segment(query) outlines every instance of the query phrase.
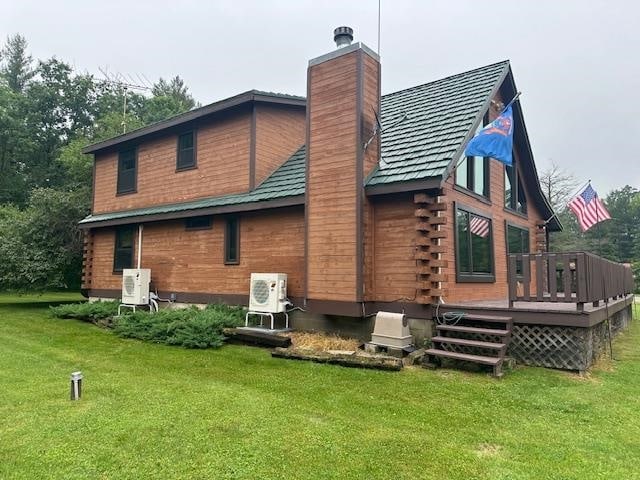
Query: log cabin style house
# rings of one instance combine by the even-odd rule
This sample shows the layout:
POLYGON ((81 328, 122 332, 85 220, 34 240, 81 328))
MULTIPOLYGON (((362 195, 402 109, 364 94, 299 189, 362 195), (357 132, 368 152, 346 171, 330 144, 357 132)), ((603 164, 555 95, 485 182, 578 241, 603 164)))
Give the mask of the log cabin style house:
MULTIPOLYGON (((83 287, 90 298, 120 298, 123 268, 133 267, 140 246, 143 267, 151 269, 153 287, 164 297, 173 297, 177 302, 201 304, 219 302, 247 305, 251 272, 280 272, 288 274, 288 297, 306 312, 292 318, 293 326, 371 331, 371 315, 379 310, 405 312, 416 326, 433 318, 435 304, 449 309, 511 299, 508 262, 509 255, 520 254, 511 276, 535 278, 535 263, 530 270, 527 255, 545 251, 549 232, 562 228, 541 190, 520 104, 514 103, 514 167, 508 167, 492 158, 463 157, 464 146, 480 127, 491 121, 517 92, 510 64, 504 61, 382 96, 380 90, 381 66, 377 53, 356 42, 309 61, 306 98, 252 90, 87 147, 84 152, 94 155, 93 212, 80 223, 86 235, 83 287), (137 245, 137 226, 143 225, 142 245, 137 245)), ((513 303, 490 309, 513 308, 513 303)), ((535 296, 535 285, 526 292, 535 296)))

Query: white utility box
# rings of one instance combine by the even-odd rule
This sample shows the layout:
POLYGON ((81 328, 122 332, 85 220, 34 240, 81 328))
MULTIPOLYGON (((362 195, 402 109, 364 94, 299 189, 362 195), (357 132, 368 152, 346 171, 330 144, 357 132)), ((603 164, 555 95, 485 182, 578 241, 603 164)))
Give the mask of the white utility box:
POLYGON ((151 269, 123 269, 122 292, 122 303, 128 305, 145 305, 149 304, 149 287, 151 276, 151 269))
POLYGON ((374 331, 370 343, 383 346, 401 348, 412 346, 412 337, 409 329, 408 322, 404 314, 379 311, 376 315, 374 331))
POLYGON ((279 273, 252 273, 250 280, 250 291, 249 310, 254 312, 277 313, 285 312, 288 304, 287 295, 287 274, 279 273))

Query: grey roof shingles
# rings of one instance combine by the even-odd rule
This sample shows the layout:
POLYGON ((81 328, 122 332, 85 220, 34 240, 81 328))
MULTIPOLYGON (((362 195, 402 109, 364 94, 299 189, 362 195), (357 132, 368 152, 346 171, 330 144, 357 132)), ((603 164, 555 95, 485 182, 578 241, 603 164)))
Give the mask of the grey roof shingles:
MULTIPOLYGON (((494 89, 509 67, 508 60, 422 85, 382 96, 381 120, 383 131, 381 138, 381 162, 367 180, 368 187, 440 176, 444 174, 494 89)), ((89 216, 79 223, 84 224, 134 217, 215 207, 243 204, 303 195, 305 190, 305 146, 303 145, 280 167, 252 192, 208 198, 185 202, 89 216)))

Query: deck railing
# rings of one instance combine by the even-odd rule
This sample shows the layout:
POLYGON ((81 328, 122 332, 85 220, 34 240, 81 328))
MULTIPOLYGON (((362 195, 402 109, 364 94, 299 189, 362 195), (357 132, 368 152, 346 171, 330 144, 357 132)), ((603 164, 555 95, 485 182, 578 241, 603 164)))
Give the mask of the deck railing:
POLYGON ((512 308, 514 301, 533 302, 554 302, 575 303, 578 310, 582 310, 586 302, 598 306, 600 301, 618 298, 633 292, 634 282, 632 273, 629 267, 586 252, 572 252, 568 253, 515 254, 508 255, 508 274, 509 304, 512 308))

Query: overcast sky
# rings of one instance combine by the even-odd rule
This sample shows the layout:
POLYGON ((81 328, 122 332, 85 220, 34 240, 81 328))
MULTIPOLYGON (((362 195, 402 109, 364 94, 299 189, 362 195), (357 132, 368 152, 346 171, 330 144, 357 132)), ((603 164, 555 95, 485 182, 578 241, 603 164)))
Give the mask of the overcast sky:
MULTIPOLYGON (((640 188, 640 86, 640 3, 633 1, 555 0, 520 1, 404 0, 382 0, 381 58, 383 94, 509 58, 518 88, 523 92, 521 102, 538 169, 543 170, 552 160, 584 181, 590 178, 603 197, 609 190, 629 184, 640 188)), ((378 0, 179 1, 147 0, 58 0, 54 1, 0 0, 0 36, 19 33, 27 37, 34 58, 57 57, 73 64, 77 70, 99 74, 100 67, 134 77, 144 76, 153 81, 179 74, 202 105, 252 88, 305 95, 307 60, 334 49, 332 28, 345 24, 355 29, 355 39, 377 50, 378 0)))

